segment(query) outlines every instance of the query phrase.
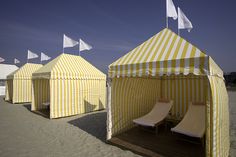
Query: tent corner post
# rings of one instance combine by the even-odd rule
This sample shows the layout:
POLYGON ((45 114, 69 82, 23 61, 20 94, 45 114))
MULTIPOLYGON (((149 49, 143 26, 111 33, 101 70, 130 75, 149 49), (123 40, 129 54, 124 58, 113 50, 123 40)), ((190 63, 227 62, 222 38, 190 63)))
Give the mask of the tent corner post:
POLYGON ((106 136, 107 140, 111 139, 112 135, 112 131, 111 130, 112 126, 111 115, 111 87, 112 79, 110 78, 108 78, 107 85, 108 85, 107 88, 107 101, 106 105, 107 115, 107 138, 106 136))

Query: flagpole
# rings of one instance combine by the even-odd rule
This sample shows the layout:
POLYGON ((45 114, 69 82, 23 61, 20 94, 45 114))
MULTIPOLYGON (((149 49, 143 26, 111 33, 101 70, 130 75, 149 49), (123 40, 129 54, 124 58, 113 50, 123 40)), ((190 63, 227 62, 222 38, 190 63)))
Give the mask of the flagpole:
POLYGON ((178 8, 178 22, 177 20, 178 24, 178 36, 180 36, 179 21, 180 20, 179 13, 180 15, 179 10, 179 6, 178 8))
POLYGON ((80 52, 79 45, 78 43, 78 49, 79 55, 80 57, 80 52))
POLYGON ((63 55, 64 53, 64 43, 65 33, 63 36, 63 55))
POLYGON ((166 28, 168 28, 168 17, 166 17, 166 28))
POLYGON ((80 39, 78 45, 79 57, 80 55, 80 39))
POLYGON ((168 28, 168 22, 167 9, 167 0, 166 1, 166 28, 168 28))

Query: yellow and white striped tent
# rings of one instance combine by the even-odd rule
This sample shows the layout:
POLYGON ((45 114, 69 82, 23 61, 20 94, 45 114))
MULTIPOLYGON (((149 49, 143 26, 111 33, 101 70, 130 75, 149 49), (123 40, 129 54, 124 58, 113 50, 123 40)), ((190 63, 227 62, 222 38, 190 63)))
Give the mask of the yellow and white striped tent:
POLYGON ((164 29, 113 63, 109 65, 109 77, 111 81, 109 90, 108 103, 107 110, 108 108, 107 140, 111 139, 115 135, 121 133, 133 127, 132 120, 137 118, 149 112, 152 108, 158 98, 165 98, 174 100, 174 105, 171 111, 172 118, 176 118, 183 117, 187 110, 190 101, 197 102, 206 102, 206 156, 219 156, 226 157, 229 153, 229 122, 228 99, 226 88, 224 83, 223 72, 213 60, 213 59, 202 51, 168 29, 164 29))
POLYGON ((33 95, 31 109, 33 111, 44 109, 43 103, 50 102, 50 118, 56 118, 74 115, 93 111, 103 109, 105 108, 106 88, 106 75, 104 74, 80 56, 71 55, 67 54, 62 54, 38 70, 33 74, 33 95))
POLYGON ((6 87, 6 95, 5 100, 8 101, 12 101, 12 103, 18 103, 31 102, 32 98, 32 73, 42 67, 42 65, 40 64, 26 63, 20 68, 7 76, 6 87))

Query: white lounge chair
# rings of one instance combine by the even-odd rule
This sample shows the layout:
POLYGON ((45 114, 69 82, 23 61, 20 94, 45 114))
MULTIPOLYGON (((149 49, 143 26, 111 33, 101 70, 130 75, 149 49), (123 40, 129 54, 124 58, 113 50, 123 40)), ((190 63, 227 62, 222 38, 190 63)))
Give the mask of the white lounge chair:
POLYGON ((165 101, 159 100, 154 106, 152 110, 147 114, 137 119, 134 119, 133 122, 139 125, 153 127, 157 127, 166 117, 171 109, 172 105, 173 105, 173 101, 165 101))
POLYGON ((176 126, 173 128, 171 128, 171 131, 174 132, 186 135, 192 137, 201 138, 201 140, 204 136, 205 132, 205 104, 203 103, 190 103, 188 110, 181 122, 176 126))

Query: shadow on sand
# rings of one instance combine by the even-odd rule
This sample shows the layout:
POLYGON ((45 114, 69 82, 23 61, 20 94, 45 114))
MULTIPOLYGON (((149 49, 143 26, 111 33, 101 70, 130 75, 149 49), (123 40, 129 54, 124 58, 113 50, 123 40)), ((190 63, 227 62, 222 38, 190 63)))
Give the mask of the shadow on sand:
POLYGON ((24 104, 23 106, 29 111, 33 113, 41 116, 45 118, 50 118, 50 110, 48 109, 44 109, 36 111, 31 111, 31 104, 24 104))
POLYGON ((29 111, 31 111, 31 104, 24 104, 23 106, 29 111))
POLYGON ((74 120, 69 121, 68 123, 73 125, 79 128, 93 136, 99 139, 104 142, 106 141, 106 114, 107 116, 106 112, 98 112, 96 113, 91 113, 89 114, 74 120))

